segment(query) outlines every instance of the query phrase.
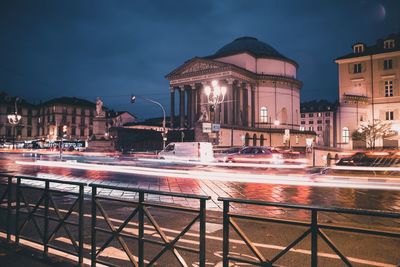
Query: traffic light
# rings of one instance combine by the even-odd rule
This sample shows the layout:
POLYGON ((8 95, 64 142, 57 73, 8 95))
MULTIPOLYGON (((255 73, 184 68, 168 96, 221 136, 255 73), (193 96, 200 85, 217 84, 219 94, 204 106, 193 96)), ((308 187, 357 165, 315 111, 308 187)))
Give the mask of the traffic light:
POLYGON ((131 103, 135 103, 136 99, 136 96, 132 95, 131 96, 131 103))

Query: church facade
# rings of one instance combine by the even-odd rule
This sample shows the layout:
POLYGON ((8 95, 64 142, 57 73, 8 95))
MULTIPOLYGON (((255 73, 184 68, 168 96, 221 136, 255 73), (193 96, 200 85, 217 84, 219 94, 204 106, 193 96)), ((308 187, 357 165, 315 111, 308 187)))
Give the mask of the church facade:
MULTIPOLYGON (((188 129, 195 129, 195 141, 212 141, 215 145, 224 146, 260 145, 273 146, 306 146, 306 139, 312 139, 316 134, 311 131, 300 131, 300 91, 303 83, 297 79, 297 73, 298 63, 284 56, 271 46, 252 37, 241 37, 226 45, 210 56, 192 58, 174 70, 166 76, 170 84, 171 128, 188 129), (218 84, 224 93, 223 100, 216 104, 210 100, 210 86, 218 84)), ((217 93, 221 93, 220 88, 217 93)))

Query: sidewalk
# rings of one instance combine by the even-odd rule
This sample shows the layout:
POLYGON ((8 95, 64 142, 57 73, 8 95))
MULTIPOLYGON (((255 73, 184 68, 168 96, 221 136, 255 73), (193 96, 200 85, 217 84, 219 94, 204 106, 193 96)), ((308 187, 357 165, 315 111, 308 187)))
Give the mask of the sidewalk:
POLYGON ((1 266, 18 267, 47 267, 51 266, 66 267, 75 266, 69 263, 60 261, 53 258, 49 259, 42 259, 40 253, 25 248, 21 248, 11 244, 9 245, 2 242, 4 241, 0 241, 0 260, 1 266))

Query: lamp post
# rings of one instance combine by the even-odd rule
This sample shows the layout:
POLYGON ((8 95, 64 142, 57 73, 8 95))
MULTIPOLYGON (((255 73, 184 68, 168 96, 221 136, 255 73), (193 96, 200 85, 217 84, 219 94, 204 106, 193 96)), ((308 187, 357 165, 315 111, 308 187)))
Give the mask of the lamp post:
POLYGON ((214 113, 216 113, 217 108, 219 104, 221 104, 224 100, 227 90, 228 89, 224 86, 220 86, 218 81, 214 79, 211 83, 211 86, 206 86, 205 89, 205 93, 207 97, 208 104, 210 104, 214 109, 214 113))
POLYGON ((18 96, 15 100, 14 114, 11 114, 7 115, 8 122, 13 126, 13 150, 15 147, 15 135, 16 127, 19 123, 22 117, 22 116, 18 114, 17 107, 17 101, 19 100, 18 96))
POLYGON ((157 105, 162 109, 163 113, 163 120, 162 124, 163 130, 162 136, 163 142, 163 149, 165 148, 166 142, 166 115, 165 110, 161 103, 160 103, 157 101, 143 97, 139 97, 139 96, 132 95, 131 98, 131 102, 132 104, 135 103, 137 97, 152 103, 157 105))
POLYGON ((63 140, 65 136, 66 138, 67 129, 67 125, 63 125, 62 130, 61 140, 60 145, 60 160, 62 160, 63 150, 63 140))

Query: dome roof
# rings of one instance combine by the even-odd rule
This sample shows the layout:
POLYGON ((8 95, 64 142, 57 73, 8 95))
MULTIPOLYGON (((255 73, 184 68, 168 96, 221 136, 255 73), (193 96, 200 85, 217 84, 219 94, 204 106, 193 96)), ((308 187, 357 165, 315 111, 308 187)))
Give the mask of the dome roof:
POLYGON ((281 54, 275 49, 271 46, 266 43, 260 41, 256 38, 252 37, 240 37, 229 43, 221 48, 213 55, 210 57, 214 58, 232 55, 247 52, 257 57, 261 57, 274 58, 288 60, 292 61, 281 54))

